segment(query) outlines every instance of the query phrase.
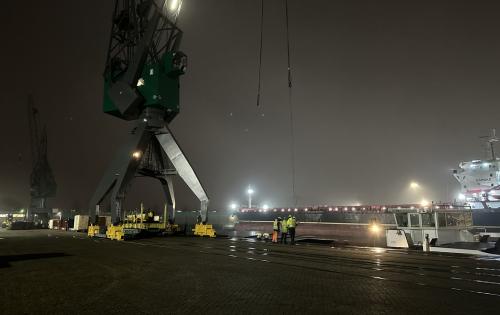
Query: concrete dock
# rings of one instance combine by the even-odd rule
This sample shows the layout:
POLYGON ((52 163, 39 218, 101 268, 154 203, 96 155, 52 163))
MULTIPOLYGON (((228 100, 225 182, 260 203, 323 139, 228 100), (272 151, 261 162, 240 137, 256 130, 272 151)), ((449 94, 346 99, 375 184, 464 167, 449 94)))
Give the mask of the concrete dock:
POLYGON ((121 242, 102 239, 90 239, 81 233, 46 230, 12 231, 0 229, 0 290, 2 314, 241 314, 316 314, 321 313, 382 314, 478 314, 497 313, 500 302, 500 262, 493 258, 360 247, 339 247, 315 244, 281 245, 245 239, 204 239, 189 237, 177 237, 153 238, 121 242))

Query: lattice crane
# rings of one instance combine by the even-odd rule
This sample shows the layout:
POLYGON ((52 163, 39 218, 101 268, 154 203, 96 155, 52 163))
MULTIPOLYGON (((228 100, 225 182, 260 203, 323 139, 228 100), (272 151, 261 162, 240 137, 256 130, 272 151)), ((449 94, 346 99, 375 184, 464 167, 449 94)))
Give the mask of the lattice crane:
POLYGON ((28 100, 28 119, 29 123, 30 139, 32 162, 32 171, 30 177, 30 212, 46 212, 46 202, 47 198, 55 196, 57 188, 56 182, 51 168, 48 161, 47 152, 47 135, 45 126, 41 127, 40 125, 38 108, 37 110, 34 106, 34 101, 32 95, 29 95, 28 100))
POLYGON ((115 158, 102 178, 90 202, 90 215, 94 216, 100 209, 101 204, 106 197, 110 196, 112 220, 116 223, 122 219, 122 204, 130 181, 136 176, 146 176, 158 179, 164 189, 169 211, 169 219, 173 221, 175 214, 175 201, 172 177, 178 175, 187 185, 200 201, 199 221, 206 223, 207 217, 208 197, 196 174, 178 144, 168 126, 179 112, 179 77, 185 73, 187 64, 187 56, 178 49, 183 35, 176 23, 182 4, 182 0, 116 0, 115 4, 106 65, 104 72, 104 93, 103 108, 104 112, 124 120, 136 121, 136 125, 126 137, 126 143, 117 153, 115 158))

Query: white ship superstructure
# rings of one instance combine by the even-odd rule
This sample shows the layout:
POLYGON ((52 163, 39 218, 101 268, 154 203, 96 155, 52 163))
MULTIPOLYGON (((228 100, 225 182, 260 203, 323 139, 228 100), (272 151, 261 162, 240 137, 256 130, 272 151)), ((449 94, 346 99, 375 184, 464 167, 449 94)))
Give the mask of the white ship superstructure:
POLYGON ((461 162, 458 169, 453 171, 453 175, 457 179, 461 186, 461 199, 465 199, 468 201, 495 201, 500 200, 500 161, 497 157, 495 160, 477 160, 465 162, 461 162))
POLYGON ((460 163, 458 169, 453 170, 453 175, 460 184, 461 188, 460 200, 468 203, 474 209, 500 208, 500 159, 495 156, 494 144, 500 140, 496 136, 494 128, 491 136, 487 137, 487 143, 490 154, 490 157, 486 159, 468 161, 460 163))

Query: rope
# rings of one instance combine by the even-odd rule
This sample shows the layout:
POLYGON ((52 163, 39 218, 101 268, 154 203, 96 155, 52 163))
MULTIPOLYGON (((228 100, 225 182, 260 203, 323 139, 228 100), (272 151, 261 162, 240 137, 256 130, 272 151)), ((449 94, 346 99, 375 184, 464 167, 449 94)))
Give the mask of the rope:
POLYGON ((291 141, 290 145, 291 161, 292 183, 292 200, 295 207, 297 203, 295 188, 295 149, 294 126, 293 108, 292 99, 292 84, 291 65, 290 50, 289 27, 288 2, 288 0, 285 0, 286 29, 287 51, 288 80, 288 94, 290 125, 290 133, 291 141))
POLYGON ((291 70, 290 52, 290 48, 289 29, 289 25, 288 6, 288 0, 285 0, 285 5, 286 25, 286 30, 287 50, 287 56, 288 76, 288 85, 291 90, 292 85, 291 70))
POLYGON ((257 100, 257 107, 261 106, 260 105, 261 82, 262 59, 263 45, 263 38, 264 8, 264 0, 261 0, 261 15, 260 36, 260 47, 259 58, 258 79, 257 100))

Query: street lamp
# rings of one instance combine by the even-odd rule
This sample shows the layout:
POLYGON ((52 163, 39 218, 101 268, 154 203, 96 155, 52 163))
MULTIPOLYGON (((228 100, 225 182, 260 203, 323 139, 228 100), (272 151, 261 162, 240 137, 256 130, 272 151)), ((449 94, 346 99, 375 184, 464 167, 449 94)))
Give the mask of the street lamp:
POLYGON ((425 200, 427 199, 422 199, 421 203, 420 203, 422 207, 426 207, 429 206, 429 201, 425 200))
POLYGON ((252 195, 254 194, 254 190, 249 186, 247 190, 248 198, 249 202, 247 203, 249 204, 248 208, 249 208, 253 207, 251 205, 252 195))
POLYGON ((231 210, 235 210, 237 207, 238 206, 234 203, 231 203, 230 206, 231 210))
POLYGON ((411 182, 410 184, 410 188, 415 190, 421 187, 420 186, 417 182, 411 182))

